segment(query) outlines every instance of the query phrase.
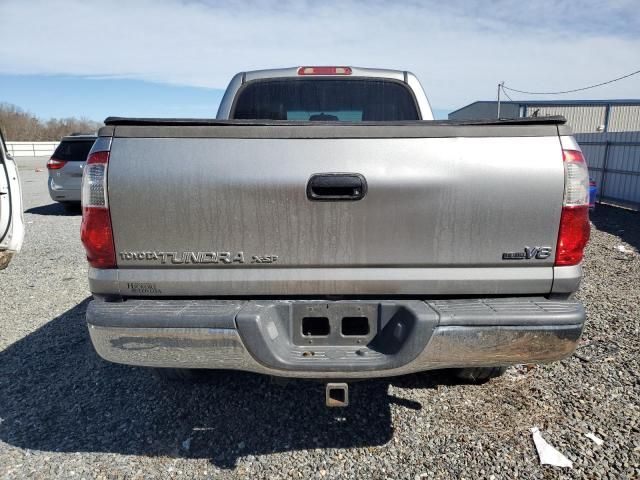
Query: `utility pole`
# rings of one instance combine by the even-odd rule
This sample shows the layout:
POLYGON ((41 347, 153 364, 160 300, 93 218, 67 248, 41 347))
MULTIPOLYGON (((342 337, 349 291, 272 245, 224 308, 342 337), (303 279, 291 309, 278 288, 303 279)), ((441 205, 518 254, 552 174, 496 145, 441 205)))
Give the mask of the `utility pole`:
POLYGON ((502 82, 498 84, 497 97, 497 118, 500 119, 501 107, 501 89, 503 88, 504 82, 503 80, 502 82))

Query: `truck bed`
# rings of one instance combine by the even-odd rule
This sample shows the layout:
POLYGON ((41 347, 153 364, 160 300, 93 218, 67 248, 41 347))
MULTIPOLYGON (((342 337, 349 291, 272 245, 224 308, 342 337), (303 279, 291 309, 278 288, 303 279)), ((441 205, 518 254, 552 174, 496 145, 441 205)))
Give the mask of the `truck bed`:
POLYGON ((542 294, 574 288, 580 274, 578 266, 564 272, 553 266, 554 257, 509 259, 508 255, 532 247, 555 249, 564 187, 561 138, 570 134, 562 116, 477 122, 435 121, 355 123, 108 118, 99 136, 111 138, 108 189, 118 268, 114 270, 92 270, 90 276, 93 293, 132 296, 320 296, 405 295, 416 296, 542 294), (309 197, 309 180, 315 175, 353 175, 362 176, 367 193, 359 200, 326 201, 309 197), (554 278, 558 273, 564 279, 554 287, 554 278))

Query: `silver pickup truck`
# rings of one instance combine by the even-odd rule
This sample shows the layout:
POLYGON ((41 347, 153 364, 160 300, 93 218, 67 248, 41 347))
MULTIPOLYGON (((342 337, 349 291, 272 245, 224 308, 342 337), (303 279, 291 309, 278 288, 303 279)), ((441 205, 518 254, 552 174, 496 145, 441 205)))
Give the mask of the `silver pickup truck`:
MULTIPOLYGON (((572 354, 586 318, 582 305, 571 297, 580 284, 582 253, 589 236, 587 168, 580 149, 561 117, 473 122, 433 121, 428 101, 415 77, 408 72, 337 67, 305 67, 242 73, 233 77, 215 120, 108 118, 91 151, 84 174, 82 238, 90 265, 89 279, 94 298, 86 311, 90 334, 98 354, 112 362, 161 368, 171 376, 199 369, 237 369, 277 376, 340 380, 399 375, 433 369, 454 368, 464 378, 487 379, 511 364, 555 361, 572 354)), ((346 404, 346 383, 328 385, 328 404, 346 404)))

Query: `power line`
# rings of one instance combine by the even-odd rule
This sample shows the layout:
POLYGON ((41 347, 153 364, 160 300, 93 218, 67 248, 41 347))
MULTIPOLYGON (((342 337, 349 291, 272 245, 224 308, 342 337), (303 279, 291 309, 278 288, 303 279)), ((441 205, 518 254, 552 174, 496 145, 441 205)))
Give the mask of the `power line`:
POLYGON ((506 90, 523 94, 536 95, 554 95, 571 93, 586 90, 613 83, 640 73, 640 70, 637 70, 626 75, 593 85, 575 89, 563 91, 553 92, 534 92, 519 90, 508 87, 503 84, 502 86, 503 92, 506 88, 506 90))
POLYGON ((502 85, 502 92, 512 103, 513 101, 513 100, 507 93, 504 89, 504 85, 502 85))

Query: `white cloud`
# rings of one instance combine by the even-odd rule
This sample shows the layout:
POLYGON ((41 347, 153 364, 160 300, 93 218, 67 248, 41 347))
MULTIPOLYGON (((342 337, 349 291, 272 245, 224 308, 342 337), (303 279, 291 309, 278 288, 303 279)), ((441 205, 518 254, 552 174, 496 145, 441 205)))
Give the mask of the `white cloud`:
MULTIPOLYGON (((560 2, 521 2, 517 1, 404 3, 376 1, 306 2, 236 1, 221 2, 162 0, 92 2, 77 0, 3 0, 0 6, 0 73, 59 74, 126 77, 166 83, 223 88, 236 71, 308 64, 339 64, 406 69, 418 74, 434 106, 441 108, 457 107, 478 99, 494 99, 497 81, 504 80, 515 88, 539 90, 567 89, 605 80, 640 68, 640 21, 633 1, 612 2, 605 6, 596 1, 560 2)), ((616 84, 564 98, 631 98, 640 96, 640 75, 616 84)))

